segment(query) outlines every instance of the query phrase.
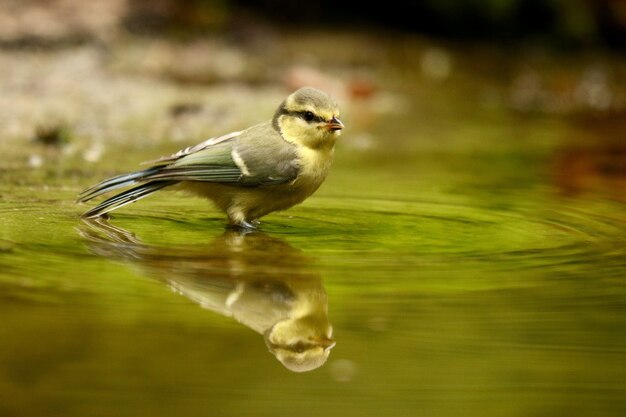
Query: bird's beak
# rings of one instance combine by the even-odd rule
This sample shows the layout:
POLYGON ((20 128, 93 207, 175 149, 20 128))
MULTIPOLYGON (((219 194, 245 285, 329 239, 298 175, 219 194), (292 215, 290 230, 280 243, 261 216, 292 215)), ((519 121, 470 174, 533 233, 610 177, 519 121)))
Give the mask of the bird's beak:
POLYGON ((327 122, 326 127, 327 127, 329 131, 336 131, 340 130, 344 128, 344 124, 335 116, 334 116, 327 122))

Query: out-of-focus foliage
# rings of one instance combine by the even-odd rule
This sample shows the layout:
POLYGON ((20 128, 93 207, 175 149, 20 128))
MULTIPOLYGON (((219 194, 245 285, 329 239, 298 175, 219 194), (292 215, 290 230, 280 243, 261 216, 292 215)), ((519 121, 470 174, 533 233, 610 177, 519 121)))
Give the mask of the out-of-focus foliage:
POLYGON ((479 39, 498 43, 521 42, 540 42, 562 47, 599 46, 626 47, 626 2, 621 0, 433 0, 410 1, 406 0, 387 1, 382 5, 376 2, 340 2, 324 0, 303 4, 287 0, 190 0, 182 2, 177 0, 91 0, 88 8, 81 0, 0 0, 0 43, 18 44, 33 40, 46 41, 82 39, 86 37, 107 38, 122 28, 138 33, 166 35, 191 35, 209 32, 220 32, 237 37, 254 31, 268 22, 284 25, 347 29, 356 27, 383 28, 457 39, 479 39))
POLYGON ((622 47, 626 46, 626 2, 619 0, 425 0, 416 1, 402 0, 384 2, 382 6, 377 2, 337 2, 326 0, 319 1, 302 8, 299 4, 285 0, 269 0, 261 2, 240 0, 233 2, 243 4, 270 18, 318 24, 324 22, 381 26, 394 29, 454 38, 478 38, 501 42, 505 41, 536 40, 568 46, 573 45, 602 44, 622 47))

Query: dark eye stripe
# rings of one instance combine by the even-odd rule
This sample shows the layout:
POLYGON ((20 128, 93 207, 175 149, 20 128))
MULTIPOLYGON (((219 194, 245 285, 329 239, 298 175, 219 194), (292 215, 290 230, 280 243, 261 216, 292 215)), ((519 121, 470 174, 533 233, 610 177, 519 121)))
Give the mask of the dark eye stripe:
MULTIPOLYGON (((282 108, 280 114, 292 116, 297 117, 299 117, 306 121, 306 114, 312 112, 306 111, 290 111, 285 108, 282 108)), ((313 113, 313 117, 309 122, 308 120, 309 123, 313 122, 317 122, 320 123, 325 121, 323 118, 313 113)))
POLYGON ((309 122, 320 122, 318 123, 324 122, 324 119, 321 117, 312 112, 308 111, 301 111, 303 112, 298 112, 299 116, 300 117, 309 122), (312 114, 312 119, 311 117, 312 114))

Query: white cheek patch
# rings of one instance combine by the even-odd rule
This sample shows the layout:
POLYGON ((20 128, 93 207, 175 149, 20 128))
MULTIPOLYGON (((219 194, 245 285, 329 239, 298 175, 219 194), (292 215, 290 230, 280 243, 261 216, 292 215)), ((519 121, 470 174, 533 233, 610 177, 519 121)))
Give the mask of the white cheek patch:
POLYGON ((250 176, 250 171, 249 171, 247 166, 244 161, 239 154, 234 148, 231 153, 231 156, 233 160, 242 173, 246 176, 250 176))

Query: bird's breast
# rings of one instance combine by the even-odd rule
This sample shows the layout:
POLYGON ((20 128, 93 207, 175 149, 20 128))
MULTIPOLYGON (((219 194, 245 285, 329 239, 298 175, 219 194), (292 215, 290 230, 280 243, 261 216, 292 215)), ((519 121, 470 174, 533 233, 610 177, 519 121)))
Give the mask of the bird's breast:
POLYGON ((315 190, 324 181, 327 176, 333 161, 334 153, 334 149, 313 149, 306 147, 302 147, 298 150, 299 158, 299 168, 298 175, 293 184, 302 187, 313 187, 315 190))

